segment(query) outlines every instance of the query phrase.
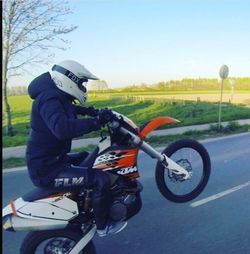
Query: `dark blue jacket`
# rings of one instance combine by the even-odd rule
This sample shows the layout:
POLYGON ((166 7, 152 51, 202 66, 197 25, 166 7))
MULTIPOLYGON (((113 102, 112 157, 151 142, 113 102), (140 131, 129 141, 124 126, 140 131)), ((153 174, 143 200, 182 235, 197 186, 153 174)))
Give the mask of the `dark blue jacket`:
POLYGON ((32 107, 31 118, 31 129, 29 139, 27 144, 26 157, 29 174, 34 184, 40 187, 45 187, 49 185, 67 163, 67 158, 66 154, 71 151, 71 142, 73 138, 78 137, 89 132, 100 129, 100 125, 97 119, 93 118, 77 119, 78 107, 72 104, 72 97, 57 88, 55 84, 51 78, 48 72, 39 76, 32 81, 28 88, 28 91, 31 98, 34 99, 32 107))

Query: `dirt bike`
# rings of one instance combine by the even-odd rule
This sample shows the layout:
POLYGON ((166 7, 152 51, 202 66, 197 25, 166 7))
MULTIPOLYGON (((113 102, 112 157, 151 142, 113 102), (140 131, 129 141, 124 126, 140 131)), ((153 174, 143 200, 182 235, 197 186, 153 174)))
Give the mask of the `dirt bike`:
POLYGON ((98 145, 88 156, 84 161, 84 166, 88 173, 86 184, 77 191, 64 191, 41 189, 37 189, 13 201, 3 209, 4 229, 11 231, 29 231, 21 246, 20 254, 33 254, 37 253, 52 254, 58 253, 67 254, 92 254, 97 253, 92 239, 96 232, 96 228, 91 201, 92 186, 88 184, 94 169, 105 171, 111 178, 111 193, 113 201, 110 210, 110 218, 118 221, 122 219, 128 220, 140 210, 141 204, 140 193, 143 187, 138 180, 139 176, 137 165, 137 157, 140 149, 157 161, 155 175, 157 186, 161 194, 168 200, 179 203, 189 201, 197 197, 203 190, 207 184, 210 174, 210 160, 207 150, 198 142, 191 139, 184 139, 174 142, 168 146, 161 153, 144 141, 148 134, 163 124, 179 122, 175 119, 170 117, 158 117, 148 122, 139 128, 134 122, 122 114, 112 111, 114 115, 107 120, 108 135, 102 137, 98 145))

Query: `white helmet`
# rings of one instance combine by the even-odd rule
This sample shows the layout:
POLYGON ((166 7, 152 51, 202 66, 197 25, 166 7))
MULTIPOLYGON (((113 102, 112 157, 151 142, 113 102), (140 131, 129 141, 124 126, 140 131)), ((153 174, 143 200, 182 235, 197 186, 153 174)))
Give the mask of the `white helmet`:
POLYGON ((51 77, 52 79, 58 88, 63 91, 70 95, 79 100, 79 101, 83 106, 86 102, 87 98, 87 90, 85 86, 85 82, 87 82, 89 78, 90 79, 94 80, 98 80, 98 78, 91 73, 82 65, 75 61, 71 60, 66 60, 61 62, 57 65, 53 65, 51 73, 50 71, 51 77))

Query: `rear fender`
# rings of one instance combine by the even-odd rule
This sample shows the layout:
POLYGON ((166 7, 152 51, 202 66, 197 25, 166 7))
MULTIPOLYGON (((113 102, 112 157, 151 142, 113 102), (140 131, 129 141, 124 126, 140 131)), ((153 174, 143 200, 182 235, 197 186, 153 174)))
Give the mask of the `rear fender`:
POLYGON ((13 212, 10 204, 5 207, 4 208, 2 211, 2 216, 3 218, 9 215, 13 214, 13 212))
POLYGON ((24 218, 28 218, 39 219, 43 218, 46 219, 50 219, 63 220, 68 221, 78 216, 79 213, 77 203, 69 198, 65 196, 59 196, 61 197, 54 196, 56 197, 49 197, 37 200, 30 202, 25 201, 21 198, 18 198, 17 200, 10 202, 10 204, 3 209, 3 217, 13 214, 14 216, 18 216, 24 218))
POLYGON ((27 204, 22 198, 20 198, 14 201, 11 201, 9 205, 8 205, 2 209, 2 218, 4 222, 3 224, 3 228, 6 230, 11 231, 15 231, 13 227, 12 218, 14 217, 18 217, 17 214, 17 209, 21 208, 27 204))
POLYGON ((180 122, 180 121, 174 118, 170 117, 157 117, 149 122, 142 128, 141 129, 139 134, 141 138, 142 139, 143 139, 151 132, 156 129, 160 126, 166 124, 168 124, 180 122))
POLYGON ((5 222, 3 224, 3 228, 8 231, 33 231, 48 230, 52 230, 65 228, 68 226, 69 222, 64 220, 57 220, 41 218, 41 219, 33 217, 33 219, 30 215, 30 218, 26 218, 18 216, 11 215, 7 215, 5 218, 5 222))
POLYGON ((16 231, 29 230, 27 231, 36 230, 45 230, 65 228, 68 224, 68 222, 79 215, 77 203, 65 196, 48 197, 31 202, 27 202, 20 198, 12 202, 7 206, 3 210, 3 220, 5 220, 4 227, 5 230, 16 231))
POLYGON ((4 208, 2 211, 2 216, 3 218, 7 216, 8 215, 12 215, 10 214, 17 215, 17 210, 21 209, 23 207, 29 203, 25 201, 21 198, 19 198, 14 201, 11 201, 10 204, 5 207, 4 208))

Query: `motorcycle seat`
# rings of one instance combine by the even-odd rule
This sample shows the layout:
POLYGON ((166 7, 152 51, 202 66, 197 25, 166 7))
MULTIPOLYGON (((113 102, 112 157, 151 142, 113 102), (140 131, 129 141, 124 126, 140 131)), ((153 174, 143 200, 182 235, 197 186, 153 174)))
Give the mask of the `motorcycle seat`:
POLYGON ((69 189, 50 189, 40 188, 36 188, 22 196, 22 198, 24 201, 31 202, 35 200, 43 199, 44 198, 55 195, 61 193, 65 193, 69 191, 69 189))

